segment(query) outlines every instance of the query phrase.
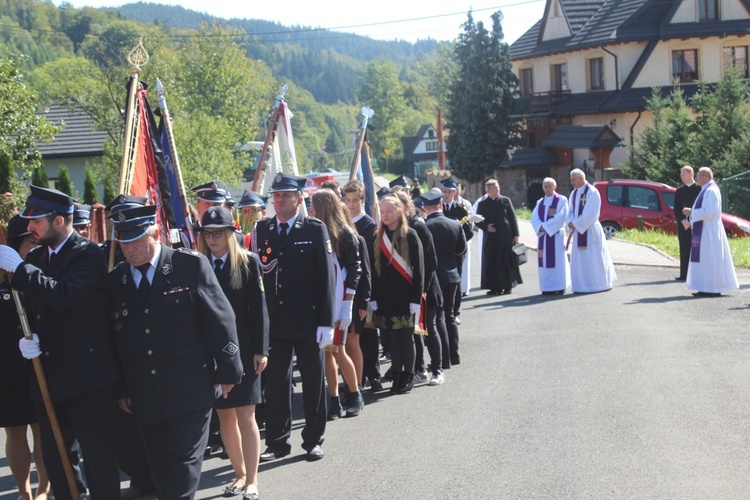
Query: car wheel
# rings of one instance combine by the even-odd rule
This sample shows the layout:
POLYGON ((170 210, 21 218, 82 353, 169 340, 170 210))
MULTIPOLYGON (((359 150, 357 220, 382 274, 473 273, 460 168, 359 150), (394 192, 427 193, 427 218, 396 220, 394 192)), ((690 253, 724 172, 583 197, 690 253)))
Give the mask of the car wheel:
POLYGON ((606 239, 611 239, 615 234, 621 230, 620 226, 616 223, 607 221, 607 222, 602 223, 602 226, 606 239))

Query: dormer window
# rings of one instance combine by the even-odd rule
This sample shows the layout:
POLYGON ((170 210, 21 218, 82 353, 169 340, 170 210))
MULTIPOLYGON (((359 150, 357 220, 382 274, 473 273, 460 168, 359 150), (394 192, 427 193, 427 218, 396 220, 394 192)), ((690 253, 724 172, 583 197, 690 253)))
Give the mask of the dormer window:
POLYGON ((698 0, 699 19, 700 21, 717 20, 719 19, 719 11, 718 0, 698 0))
POLYGON ((676 50, 672 51, 672 73, 673 81, 683 83, 692 82, 698 80, 698 53, 697 49, 691 49, 687 50, 676 50))

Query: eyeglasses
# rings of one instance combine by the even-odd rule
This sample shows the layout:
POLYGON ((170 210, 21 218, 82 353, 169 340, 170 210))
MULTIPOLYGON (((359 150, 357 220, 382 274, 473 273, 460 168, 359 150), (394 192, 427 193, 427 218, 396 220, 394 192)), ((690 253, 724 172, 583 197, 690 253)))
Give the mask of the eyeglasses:
POLYGON ((218 239, 222 237, 225 233, 225 229, 218 229, 220 230, 210 231, 202 231, 205 239, 218 239))

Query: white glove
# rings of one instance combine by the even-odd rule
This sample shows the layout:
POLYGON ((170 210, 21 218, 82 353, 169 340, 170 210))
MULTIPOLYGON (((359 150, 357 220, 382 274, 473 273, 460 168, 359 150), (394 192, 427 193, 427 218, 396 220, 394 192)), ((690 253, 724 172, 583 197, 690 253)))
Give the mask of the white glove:
POLYGON ((326 346, 332 344, 334 336, 334 330, 332 327, 322 326, 318 326, 317 331, 316 338, 320 348, 322 349, 326 346))
POLYGON ((37 357, 41 355, 41 351, 39 345, 39 338, 37 334, 33 332, 32 339, 28 339, 24 337, 19 340, 19 348, 23 357, 27 359, 32 359, 37 357))
POLYGON ((344 300, 341 305, 341 308, 339 316, 340 318, 340 324, 339 328, 345 332, 347 331, 352 322, 353 306, 353 300, 344 300))
POLYGON ((4 245, 0 245, 0 268, 6 271, 11 272, 15 272, 16 268, 24 261, 17 252, 12 248, 8 246, 4 245))
POLYGON ((420 312, 421 306, 420 304, 410 303, 410 313, 417 316, 418 317, 420 312))
POLYGON ((378 303, 375 301, 371 301, 368 303, 368 307, 373 311, 377 311, 378 309, 378 303))

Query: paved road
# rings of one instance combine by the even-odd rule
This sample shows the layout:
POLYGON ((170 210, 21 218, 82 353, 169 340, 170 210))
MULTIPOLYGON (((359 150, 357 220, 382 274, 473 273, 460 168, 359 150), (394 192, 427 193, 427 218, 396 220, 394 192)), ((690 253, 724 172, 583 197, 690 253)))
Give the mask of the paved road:
MULTIPOLYGON (((674 267, 620 265, 615 289, 601 294, 543 297, 538 294, 536 270, 531 260, 522 269, 525 282, 509 296, 489 297, 476 288, 465 301, 461 334, 462 364, 448 371, 445 385, 438 387, 419 386, 408 396, 366 395, 367 406, 360 417, 330 423, 324 447, 328 455, 318 463, 302 462, 298 419, 292 436, 296 454, 260 468, 260 490, 264 499, 373 498, 747 498, 750 487, 750 361, 750 271, 739 272, 742 289, 718 298, 696 299, 674 277, 674 267)), ((217 498, 233 475, 227 461, 213 458, 206 460, 199 498, 217 498)), ((13 485, 5 459, 0 454, 0 498, 12 498, 13 485)), ((474 285, 478 284, 478 269, 474 269, 474 285)))

